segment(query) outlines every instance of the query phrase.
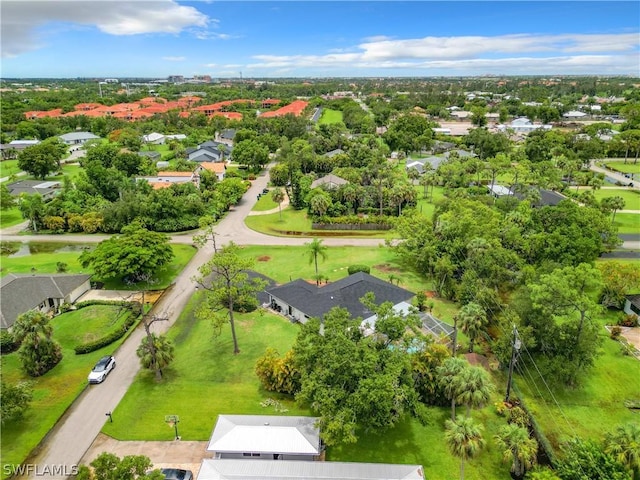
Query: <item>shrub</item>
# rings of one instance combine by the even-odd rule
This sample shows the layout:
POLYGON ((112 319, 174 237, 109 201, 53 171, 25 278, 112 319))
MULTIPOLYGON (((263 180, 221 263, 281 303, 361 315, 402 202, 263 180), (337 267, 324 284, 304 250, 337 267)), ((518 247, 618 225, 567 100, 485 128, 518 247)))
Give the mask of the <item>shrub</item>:
POLYGON ((623 313, 620 320, 618 321, 618 325, 626 327, 634 327, 638 325, 638 318, 633 314, 625 314, 623 313))
POLYGON ((622 331, 621 327, 616 325, 611 328, 610 334, 610 338, 615 340, 619 339, 620 336, 622 331))
POLYGON ((359 264, 355 264, 348 267, 348 274, 351 275, 355 273, 362 272, 369 274, 370 274, 370 267, 366 265, 359 264))
POLYGON ((521 427, 529 427, 531 421, 528 413, 522 407, 516 406, 511 409, 509 413, 509 417, 508 421, 521 427))
POLYGON ((63 273, 67 271, 68 269, 68 267, 67 263, 63 262, 57 262, 56 265, 56 272, 59 273, 63 273))
POLYGON ((13 335, 9 332, 3 329, 0 333, 0 352, 3 354, 7 354, 15 351, 20 347, 20 343, 16 341, 13 335))
POLYGON ((106 335, 91 342, 79 345, 74 348, 75 354, 79 355, 89 353, 108 345, 116 341, 122 337, 133 327, 140 315, 141 307, 138 302, 131 303, 129 302, 87 301, 86 301, 75 305, 79 308, 85 307, 90 305, 103 304, 111 304, 122 305, 126 307, 130 310, 126 319, 122 326, 110 332, 106 335))

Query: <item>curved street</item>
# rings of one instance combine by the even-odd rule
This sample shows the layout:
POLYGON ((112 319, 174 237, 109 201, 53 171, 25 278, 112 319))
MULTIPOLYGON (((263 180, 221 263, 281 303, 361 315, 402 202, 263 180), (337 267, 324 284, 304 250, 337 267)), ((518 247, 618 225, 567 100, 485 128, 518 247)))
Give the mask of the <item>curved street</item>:
MULTIPOLYGON (((144 330, 140 325, 114 354, 118 366, 102 385, 88 386, 47 436, 39 449, 26 463, 39 466, 37 471, 19 478, 44 478, 57 479, 68 477, 51 471, 71 472, 91 445, 108 419, 105 413, 113 411, 124 396, 140 368, 136 350, 144 335, 144 330)), ((218 245, 223 245, 232 241, 240 245, 302 245, 310 240, 303 237, 275 237, 253 231, 245 225, 244 220, 250 213, 256 202, 257 196, 268 184, 268 173, 257 178, 242 199, 215 228, 218 245)), ((195 290, 195 284, 192 280, 198 273, 198 267, 207 261, 213 253, 213 246, 207 245, 198 251, 176 279, 174 284, 154 306, 151 313, 168 318, 167 322, 157 322, 152 325, 152 330, 158 333, 166 332, 175 321, 195 290)), ((15 228, 2 231, 2 239, 6 241, 19 241, 34 240, 94 243, 110 237, 106 235, 42 235, 32 236, 18 235, 15 228)), ((322 238, 327 246, 377 246, 385 243, 383 239, 345 238, 322 238)), ((192 233, 171 235, 172 242, 188 244, 193 243, 192 233)), ((640 242, 627 238, 624 243, 625 248, 640 249, 640 242)))

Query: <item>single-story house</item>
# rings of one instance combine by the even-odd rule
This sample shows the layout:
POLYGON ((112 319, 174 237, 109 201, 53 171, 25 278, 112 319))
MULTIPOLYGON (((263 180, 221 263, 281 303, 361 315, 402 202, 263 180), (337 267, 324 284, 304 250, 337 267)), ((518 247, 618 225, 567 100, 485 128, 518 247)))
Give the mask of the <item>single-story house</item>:
POLYGON ((498 125, 497 127, 499 131, 504 132, 510 129, 517 133, 529 133, 538 129, 549 130, 552 128, 552 125, 535 124, 531 122, 532 121, 525 117, 522 117, 515 119, 508 125, 498 125))
POLYGON ((414 160, 408 163, 407 162, 405 169, 408 171, 412 169, 416 170, 421 176, 425 171, 424 164, 424 163, 418 160, 414 160))
POLYGON ((636 317, 640 318, 640 293, 638 294, 628 295, 625 297, 625 301, 623 309, 624 312, 630 315, 636 315, 636 317))
POLYGON ((508 187, 501 185, 494 184, 488 186, 490 194, 496 198, 498 198, 504 196, 508 196, 512 194, 511 189, 508 187))
POLYGON ((201 162, 200 165, 203 169, 211 172, 215 174, 218 180, 221 181, 224 179, 226 170, 226 164, 223 162, 201 162))
POLYGON ((234 140, 236 133, 236 129, 225 129, 220 132, 219 136, 219 140, 222 141, 232 142, 234 140))
POLYGON ((275 460, 285 460, 312 461, 318 459, 322 452, 323 447, 320 438, 319 429, 316 425, 319 419, 315 417, 297 416, 232 415, 219 415, 206 450, 214 453, 216 459, 275 460))
POLYGON ((198 163, 205 162, 219 162, 223 161, 222 155, 220 151, 216 149, 205 147, 201 147, 197 148, 187 148, 185 152, 186 152, 187 156, 187 160, 198 163))
POLYGON ((370 292, 374 294, 376 303, 390 302, 395 306, 404 302, 408 302, 414 297, 414 293, 363 272, 359 272, 323 286, 317 286, 302 279, 295 280, 286 284, 266 289, 271 307, 283 313, 293 320, 304 323, 311 317, 321 318, 335 306, 346 308, 353 318, 360 317, 365 322, 375 322, 375 314, 362 304, 360 300, 366 293, 370 292))
MULTIPOLYGON (((531 186, 532 189, 537 189, 539 193, 540 199, 531 205, 535 207, 550 206, 556 206, 562 201, 568 198, 557 192, 551 190, 539 188, 531 186)), ((521 192, 516 190, 513 194, 515 197, 522 200, 527 196, 521 192)))
POLYGON ((173 184, 188 183, 192 183, 199 188, 200 184, 200 172, 202 171, 202 167, 198 166, 193 172, 175 171, 159 171, 157 176, 136 177, 137 181, 145 180, 155 189, 168 188, 173 184))
POLYGON ((89 140, 100 139, 100 137, 89 132, 73 132, 65 134, 59 136, 63 143, 67 145, 81 145, 85 143, 89 140))
POLYGON ((0 280, 0 328, 5 329, 10 328, 21 314, 33 309, 45 312, 53 311, 57 312, 59 307, 64 303, 73 303, 90 288, 90 275, 80 274, 33 275, 29 274, 8 274, 0 280))
POLYGON ((6 144, 0 144, 0 151, 3 159, 12 159, 17 158, 19 152, 31 146, 39 144, 41 142, 38 140, 14 140, 6 144))
POLYGON ((294 479, 319 480, 424 480, 423 467, 418 465, 342 462, 305 462, 287 461, 255 462, 250 460, 214 459, 203 459, 200 469, 196 480, 238 480, 242 479, 263 480, 290 480, 294 479))
POLYGON ((587 114, 579 111, 573 110, 574 111, 569 111, 563 114, 563 118, 574 119, 583 118, 588 115, 587 114))
POLYGON ((186 139, 188 135, 184 134, 166 134, 168 135, 164 135, 165 141, 173 140, 182 141, 186 139))
POLYGON ((448 151, 444 153, 444 157, 448 159, 454 152, 460 158, 478 157, 475 153, 460 149, 456 149, 454 150, 448 151))
POLYGON ((152 132, 152 133, 145 135, 142 136, 142 141, 145 142, 143 143, 160 145, 165 143, 165 135, 156 132, 152 132))
POLYGON ((313 189, 318 187, 322 187, 326 189, 332 190, 337 188, 350 182, 336 175, 332 174, 329 174, 317 179, 312 182, 310 188, 313 189))
POLYGON ((59 191, 61 185, 60 181, 23 180, 20 180, 6 185, 10 194, 17 197, 23 193, 30 194, 38 194, 42 196, 42 199, 46 201, 52 199, 59 191))

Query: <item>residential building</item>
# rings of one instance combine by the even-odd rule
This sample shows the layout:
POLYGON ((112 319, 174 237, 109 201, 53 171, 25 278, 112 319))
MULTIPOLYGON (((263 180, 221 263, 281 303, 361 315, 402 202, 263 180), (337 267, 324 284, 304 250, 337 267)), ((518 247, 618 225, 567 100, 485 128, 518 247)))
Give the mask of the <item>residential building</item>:
POLYGON ((24 180, 23 180, 14 182, 7 185, 9 192, 12 196, 17 197, 24 193, 30 195, 39 193, 44 201, 50 200, 59 193, 61 185, 59 181, 24 180))
POLYGON ((63 303, 73 303, 90 288, 90 275, 81 274, 77 275, 62 274, 50 275, 15 274, 9 273, 0 280, 0 328, 5 329, 12 327, 18 316, 31 310, 37 310, 44 313, 52 311, 57 313, 63 303))
POLYGON ((58 136, 65 144, 70 145, 81 145, 85 143, 90 140, 100 139, 100 137, 89 132, 73 132, 65 134, 58 136))

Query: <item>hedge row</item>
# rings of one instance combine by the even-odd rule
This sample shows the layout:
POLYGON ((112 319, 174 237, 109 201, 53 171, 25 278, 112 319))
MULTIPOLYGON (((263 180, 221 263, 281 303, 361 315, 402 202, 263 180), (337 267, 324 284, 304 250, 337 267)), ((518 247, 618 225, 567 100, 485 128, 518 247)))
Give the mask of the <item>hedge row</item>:
POLYGON ((135 324, 140 315, 140 306, 138 302, 115 301, 93 300, 83 302, 79 302, 76 306, 80 308, 92 305, 120 305, 126 307, 129 311, 127 318, 122 326, 102 337, 91 342, 79 345, 74 348, 75 354, 79 355, 89 353, 95 351, 116 341, 123 337, 135 324))
POLYGON ((326 216, 320 217, 316 222, 320 224, 331 225, 339 224, 360 225, 368 225, 375 224, 381 229, 387 229, 392 227, 395 220, 395 218, 390 216, 370 215, 365 216, 351 215, 345 216, 332 217, 326 216))

